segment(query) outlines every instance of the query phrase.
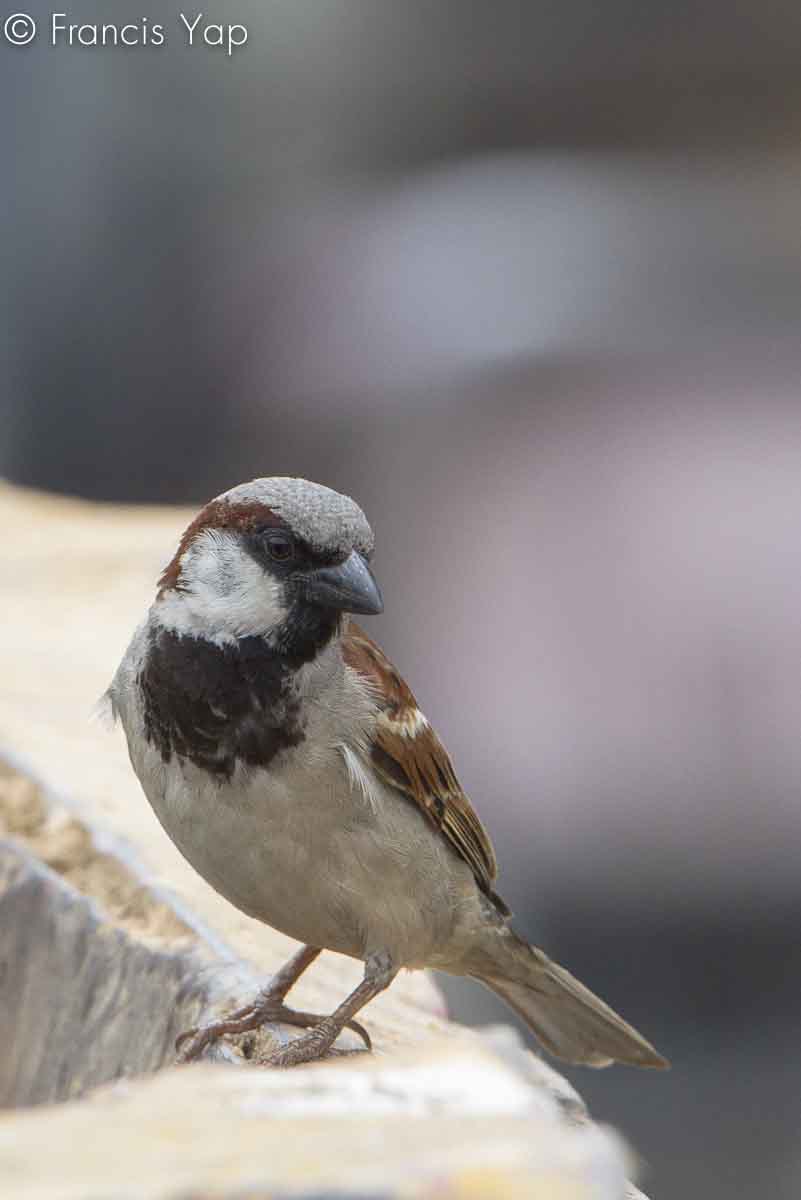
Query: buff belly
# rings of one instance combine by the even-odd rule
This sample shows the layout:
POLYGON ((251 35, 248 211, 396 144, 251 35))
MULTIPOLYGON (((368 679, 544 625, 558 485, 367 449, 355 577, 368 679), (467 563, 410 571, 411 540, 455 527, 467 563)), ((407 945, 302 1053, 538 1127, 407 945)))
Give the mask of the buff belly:
POLYGON ((433 838, 423 816, 409 800, 383 789, 369 800, 354 790, 336 752, 313 773, 285 760, 276 770, 236 770, 230 781, 217 781, 192 764, 174 758, 166 765, 152 747, 144 746, 134 766, 158 819, 186 859, 214 888, 239 909, 299 941, 363 959, 375 951, 388 951, 397 966, 439 966, 459 972, 460 927, 469 928, 478 914, 479 897, 471 871, 442 840, 433 838))

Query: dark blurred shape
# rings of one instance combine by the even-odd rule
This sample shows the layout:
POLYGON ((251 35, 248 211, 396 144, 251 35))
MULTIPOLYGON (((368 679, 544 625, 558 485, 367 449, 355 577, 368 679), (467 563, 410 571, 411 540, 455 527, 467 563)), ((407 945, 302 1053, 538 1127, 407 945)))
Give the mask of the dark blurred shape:
MULTIPOLYGON (((600 344, 594 331, 603 312, 601 346, 619 353, 618 337, 652 298, 654 327, 674 346, 691 322, 712 337, 737 337, 781 308, 785 330, 799 309, 795 125, 801 110, 801 27, 795 7, 779 2, 752 8, 714 3, 637 7, 615 0, 600 13, 588 1, 557 10, 518 3, 373 4, 370 0, 263 7, 250 0, 236 14, 250 29, 249 46, 231 61, 186 48, 168 22, 168 46, 123 52, 36 45, 4 54, 0 94, 7 117, 4 157, 9 177, 3 215, 7 240, 2 468, 13 477, 61 490, 120 499, 194 499, 261 468, 292 469, 308 440, 285 415, 284 370, 316 355, 315 400, 326 407, 326 324, 348 321, 348 263, 331 263, 344 233, 363 275, 373 255, 403 257, 407 243, 420 260, 391 314, 385 341, 401 340, 420 302, 433 340, 461 324, 457 298, 495 289, 494 321, 512 326, 501 353, 540 351, 555 331, 560 353, 600 344), (419 171, 502 153, 518 154, 522 170, 497 165, 426 182, 419 171), (581 167, 537 167, 545 151, 595 151, 581 167), (622 150, 647 152, 652 166, 634 175, 613 158, 622 150), (427 307, 426 261, 433 252, 438 301, 427 307), (661 294, 680 328, 658 319, 661 294), (286 254, 286 232, 307 257, 286 254), (278 411, 280 430, 265 417, 278 411)), ((368 383, 386 387, 394 373, 383 344, 368 383)), ((350 329, 344 352, 355 361, 371 350, 350 329)), ((419 344, 406 370, 430 368, 419 344)), ((49 13, 40 2, 30 7, 44 34, 49 13)))

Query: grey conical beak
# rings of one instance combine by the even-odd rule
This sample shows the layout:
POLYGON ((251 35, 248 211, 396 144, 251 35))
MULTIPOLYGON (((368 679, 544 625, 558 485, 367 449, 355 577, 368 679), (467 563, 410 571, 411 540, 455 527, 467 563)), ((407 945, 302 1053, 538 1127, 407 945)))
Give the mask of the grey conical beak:
POLYGON ((304 588, 307 599, 320 606, 358 614, 377 614, 382 612, 384 607, 383 600, 379 587, 366 561, 360 553, 354 549, 345 562, 335 566, 321 568, 307 575, 304 588))

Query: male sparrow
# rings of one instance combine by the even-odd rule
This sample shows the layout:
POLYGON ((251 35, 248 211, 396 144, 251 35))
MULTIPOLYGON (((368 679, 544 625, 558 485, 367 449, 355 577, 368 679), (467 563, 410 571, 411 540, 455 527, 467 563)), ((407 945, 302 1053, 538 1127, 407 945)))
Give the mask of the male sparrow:
POLYGON ((433 968, 483 981, 521 1016, 548 1051, 564 1060, 600 1067, 616 1061, 649 1068, 668 1065, 651 1044, 577 980, 511 929, 509 910, 494 889, 497 867, 492 844, 455 774, 450 758, 403 679, 378 647, 348 614, 378 614, 384 603, 369 564, 374 538, 364 514, 352 500, 323 486, 295 478, 263 478, 235 487, 208 503, 186 530, 160 579, 156 599, 126 652, 107 694, 125 730, 132 765, 159 820, 180 851, 214 888, 238 908, 304 944, 255 1001, 225 1020, 188 1032, 179 1042, 182 1060, 194 1059, 212 1040, 278 1019, 307 1029, 270 1058, 281 1066, 309 1061, 326 1053, 346 1025, 370 1039, 354 1018, 364 1005, 390 984, 400 968, 433 968), (294 1012, 283 1003, 290 987, 325 947, 365 962, 364 979, 330 1016, 294 1012))

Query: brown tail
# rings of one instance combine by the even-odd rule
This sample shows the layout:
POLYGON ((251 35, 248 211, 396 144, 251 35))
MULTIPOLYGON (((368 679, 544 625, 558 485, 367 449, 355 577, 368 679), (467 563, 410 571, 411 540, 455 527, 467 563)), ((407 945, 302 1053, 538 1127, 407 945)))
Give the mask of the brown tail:
POLYGON ((500 939, 503 950, 494 954, 493 970, 476 976, 486 985, 499 995, 526 1023, 551 1054, 570 1063, 604 1067, 616 1062, 641 1067, 664 1069, 670 1065, 647 1040, 566 970, 552 961, 539 949, 528 944, 507 928, 500 939))

